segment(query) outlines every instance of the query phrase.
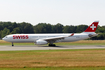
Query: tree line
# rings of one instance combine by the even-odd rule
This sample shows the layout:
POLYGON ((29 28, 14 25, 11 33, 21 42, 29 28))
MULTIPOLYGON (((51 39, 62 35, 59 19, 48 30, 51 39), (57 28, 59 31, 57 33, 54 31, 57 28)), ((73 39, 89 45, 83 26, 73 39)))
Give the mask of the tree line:
MULTIPOLYGON (((12 34, 28 34, 43 33, 80 33, 86 30, 88 26, 89 25, 77 25, 79 26, 67 25, 65 26, 59 23, 55 24, 57 25, 52 25, 48 23, 38 23, 38 24, 33 26, 32 24, 24 22, 20 23, 12 22, 0 22, 0 38, 2 38, 7 35, 12 34)), ((89 39, 96 40, 104 40, 105 38, 105 26, 98 26, 97 31, 96 29, 96 33, 99 33, 99 35, 95 37, 89 39)))

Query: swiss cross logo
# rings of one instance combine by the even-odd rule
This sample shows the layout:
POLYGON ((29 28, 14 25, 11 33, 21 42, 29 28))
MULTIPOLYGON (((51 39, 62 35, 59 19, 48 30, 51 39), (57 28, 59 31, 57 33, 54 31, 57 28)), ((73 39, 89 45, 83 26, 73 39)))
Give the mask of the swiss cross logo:
POLYGON ((93 23, 92 26, 89 27, 92 28, 93 31, 96 27, 96 25, 95 27, 93 23))
POLYGON ((99 22, 94 22, 83 32, 95 32, 99 22))

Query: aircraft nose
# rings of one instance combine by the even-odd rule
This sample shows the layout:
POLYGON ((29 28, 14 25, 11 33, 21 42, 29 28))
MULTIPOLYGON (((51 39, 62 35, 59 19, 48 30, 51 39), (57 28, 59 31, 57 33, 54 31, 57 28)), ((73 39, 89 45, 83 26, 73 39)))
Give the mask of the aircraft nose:
POLYGON ((3 39, 2 37, 2 40, 6 40, 5 36, 3 39))
POLYGON ((7 41, 8 41, 7 35, 6 37, 2 38, 2 40, 7 41))
POLYGON ((5 38, 2 38, 2 40, 5 40, 5 38))

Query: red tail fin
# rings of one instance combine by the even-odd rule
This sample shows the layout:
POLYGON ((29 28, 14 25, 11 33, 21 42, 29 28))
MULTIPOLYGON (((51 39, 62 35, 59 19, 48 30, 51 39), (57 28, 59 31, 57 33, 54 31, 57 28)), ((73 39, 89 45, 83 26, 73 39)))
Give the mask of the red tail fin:
POLYGON ((84 32, 95 32, 97 28, 99 22, 95 21, 97 22, 93 22, 84 32))

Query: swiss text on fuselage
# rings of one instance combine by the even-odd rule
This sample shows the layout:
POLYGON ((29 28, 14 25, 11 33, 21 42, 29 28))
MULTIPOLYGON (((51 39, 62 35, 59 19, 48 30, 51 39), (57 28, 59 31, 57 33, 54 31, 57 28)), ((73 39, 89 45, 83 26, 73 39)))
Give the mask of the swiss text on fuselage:
POLYGON ((13 35, 13 39, 28 39, 29 38, 28 35, 13 35))

